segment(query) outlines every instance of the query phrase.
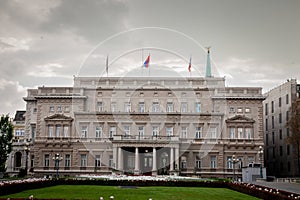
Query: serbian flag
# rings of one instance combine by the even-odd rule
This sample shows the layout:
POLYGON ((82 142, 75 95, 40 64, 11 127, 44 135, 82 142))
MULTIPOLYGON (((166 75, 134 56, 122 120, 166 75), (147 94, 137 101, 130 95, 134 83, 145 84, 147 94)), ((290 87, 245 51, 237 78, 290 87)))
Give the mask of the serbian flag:
POLYGON ((191 72, 191 65, 192 67, 191 60, 192 58, 190 56, 189 66, 188 67, 188 71, 191 72))
POLYGON ((143 65, 146 69, 147 68, 149 67, 150 59, 150 54, 149 54, 143 65))

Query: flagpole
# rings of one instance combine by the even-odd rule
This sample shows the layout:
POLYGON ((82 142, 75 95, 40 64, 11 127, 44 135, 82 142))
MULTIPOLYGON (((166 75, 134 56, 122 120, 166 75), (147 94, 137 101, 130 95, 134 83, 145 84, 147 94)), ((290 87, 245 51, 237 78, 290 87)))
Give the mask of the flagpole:
POLYGON ((108 57, 109 55, 107 53, 106 64, 106 72, 108 78, 108 57))
MULTIPOLYGON (((150 61, 149 59, 148 70, 148 77, 150 77, 150 61)), ((150 59, 150 52, 148 56, 149 56, 150 59)))
POLYGON ((141 69, 142 67, 141 72, 141 76, 143 77, 144 66, 143 65, 144 60, 143 53, 143 47, 142 50, 142 55, 141 56, 143 57, 141 58, 142 60, 141 59, 142 63, 141 69))

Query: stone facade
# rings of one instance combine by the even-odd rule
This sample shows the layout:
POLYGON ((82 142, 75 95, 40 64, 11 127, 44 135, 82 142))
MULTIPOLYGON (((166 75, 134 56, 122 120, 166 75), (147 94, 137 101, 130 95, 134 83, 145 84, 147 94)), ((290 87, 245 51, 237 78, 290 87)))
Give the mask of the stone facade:
POLYGON ((30 151, 34 156, 34 173, 38 176, 51 175, 58 169, 60 174, 69 175, 88 173, 104 174, 117 173, 154 175, 162 174, 196 175, 200 177, 232 177, 235 172, 241 178, 241 167, 254 162, 263 162, 258 155, 259 146, 263 146, 263 98, 261 88, 239 87, 225 87, 225 79, 212 77, 204 78, 199 78, 111 77, 100 78, 90 77, 74 77, 74 87, 40 87, 36 89, 28 89, 28 95, 24 99, 27 104, 26 133, 33 143, 34 148, 30 151), (61 158, 58 166, 53 158, 55 154, 59 154, 61 158), (231 159, 233 155, 240 160, 233 165, 231 159))

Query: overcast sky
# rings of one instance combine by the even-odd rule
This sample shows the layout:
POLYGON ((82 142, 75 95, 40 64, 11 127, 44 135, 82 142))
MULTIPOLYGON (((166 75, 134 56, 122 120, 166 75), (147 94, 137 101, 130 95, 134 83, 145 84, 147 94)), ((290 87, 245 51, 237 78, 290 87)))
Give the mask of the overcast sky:
POLYGON ((0 98, 1 104, 0 113, 14 115, 16 110, 25 109, 25 103, 22 98, 26 95, 26 89, 44 85, 71 86, 73 82, 73 76, 102 76, 105 69, 105 59, 109 54, 109 76, 122 76, 129 74, 134 74, 138 76, 145 76, 148 72, 141 69, 141 62, 151 53, 151 75, 169 75, 171 71, 180 76, 191 76, 187 71, 189 59, 192 55, 192 76, 202 76, 205 72, 206 55, 204 47, 211 46, 211 56, 213 64, 212 72, 214 76, 226 76, 226 86, 256 86, 261 87, 266 91, 284 82, 290 78, 300 78, 300 0, 196 0, 192 1, 164 0, 103 0, 44 0, 0 0, 0 98))

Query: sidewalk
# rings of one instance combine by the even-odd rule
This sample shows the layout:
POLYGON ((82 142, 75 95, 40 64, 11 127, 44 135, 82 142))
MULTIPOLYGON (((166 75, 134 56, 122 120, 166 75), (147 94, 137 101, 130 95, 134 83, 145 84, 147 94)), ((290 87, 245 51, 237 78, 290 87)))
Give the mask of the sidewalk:
POLYGON ((251 184, 259 185, 267 187, 272 188, 289 192, 296 193, 300 195, 300 184, 298 183, 281 182, 252 182, 251 184))

